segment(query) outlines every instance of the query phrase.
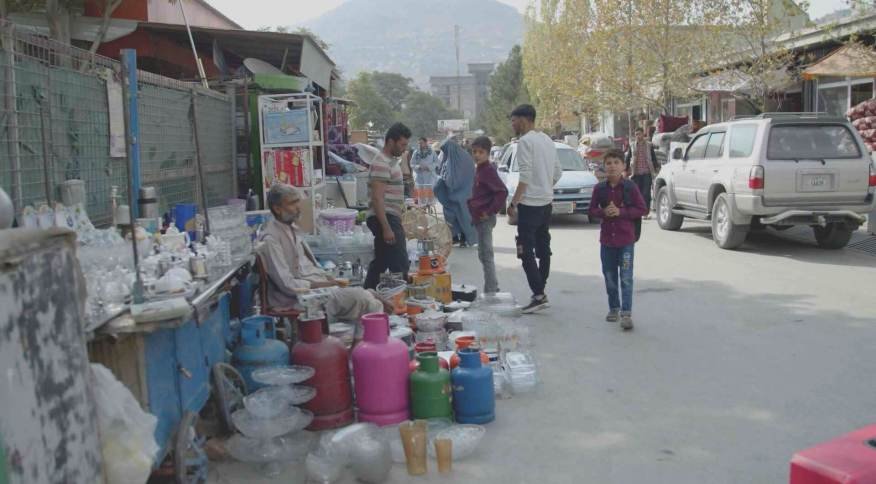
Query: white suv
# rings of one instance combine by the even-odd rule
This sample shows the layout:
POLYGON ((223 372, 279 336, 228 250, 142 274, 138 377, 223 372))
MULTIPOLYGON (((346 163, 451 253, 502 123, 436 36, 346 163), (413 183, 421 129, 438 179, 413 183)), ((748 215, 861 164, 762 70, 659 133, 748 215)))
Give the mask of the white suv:
POLYGON ((872 209, 876 190, 876 167, 863 140, 846 119, 813 114, 776 113, 711 125, 700 130, 685 148, 674 148, 669 163, 664 166, 655 183, 658 224, 665 230, 679 230, 685 217, 711 221, 714 242, 721 248, 734 249, 742 245, 750 229, 771 226, 780 230, 797 225, 812 226, 819 247, 836 250, 844 247, 872 209))

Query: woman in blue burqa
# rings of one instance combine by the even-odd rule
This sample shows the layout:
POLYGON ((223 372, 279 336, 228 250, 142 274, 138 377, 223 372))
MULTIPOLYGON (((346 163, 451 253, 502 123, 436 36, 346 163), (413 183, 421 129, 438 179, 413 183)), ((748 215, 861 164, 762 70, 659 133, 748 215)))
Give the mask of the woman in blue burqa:
POLYGON ((467 206, 467 201, 471 197, 475 175, 475 163, 471 156, 452 139, 448 139, 441 145, 441 150, 443 170, 434 186, 434 194, 443 207, 443 211, 446 221, 451 227, 455 242, 459 241, 462 246, 477 244, 477 234, 467 206))

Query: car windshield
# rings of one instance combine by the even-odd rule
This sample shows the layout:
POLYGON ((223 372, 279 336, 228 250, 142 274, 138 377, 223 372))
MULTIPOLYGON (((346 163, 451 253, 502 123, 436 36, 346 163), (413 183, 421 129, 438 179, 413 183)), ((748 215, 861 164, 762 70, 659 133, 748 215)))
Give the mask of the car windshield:
POLYGON ((798 160, 849 159, 859 158, 861 154, 854 137, 847 127, 842 125, 807 125, 781 125, 773 127, 770 132, 768 151, 768 158, 775 160, 798 160))
POLYGON ((586 171, 587 169, 581 156, 573 149, 557 149, 558 158, 562 167, 563 171, 586 171))

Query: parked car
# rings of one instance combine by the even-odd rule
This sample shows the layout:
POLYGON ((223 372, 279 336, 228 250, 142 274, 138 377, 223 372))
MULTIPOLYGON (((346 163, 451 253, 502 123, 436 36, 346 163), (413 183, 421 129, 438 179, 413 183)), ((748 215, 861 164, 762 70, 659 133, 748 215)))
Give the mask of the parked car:
POLYGON ((699 131, 684 149, 673 144, 670 161, 659 174, 655 183, 658 223, 664 230, 678 230, 686 217, 711 221, 713 237, 719 247, 729 249, 739 248, 752 228, 774 227, 779 230, 801 225, 812 226, 818 246, 827 249, 838 249, 847 245, 853 233, 865 220, 865 215, 873 208, 876 189, 876 167, 861 137, 846 119, 821 115, 769 113, 754 117, 707 126, 699 131))
MULTIPOLYGON (((554 142, 563 172, 562 177, 554 188, 553 215, 584 214, 588 211, 592 195, 593 187, 599 182, 574 149, 564 143, 554 142)), ((513 142, 506 145, 499 166, 500 176, 508 188, 509 194, 509 203, 517 187, 519 179, 519 167, 515 158, 517 143, 513 142)))
POLYGON ((496 165, 500 161, 503 150, 503 146, 493 146, 490 151, 490 161, 496 165))

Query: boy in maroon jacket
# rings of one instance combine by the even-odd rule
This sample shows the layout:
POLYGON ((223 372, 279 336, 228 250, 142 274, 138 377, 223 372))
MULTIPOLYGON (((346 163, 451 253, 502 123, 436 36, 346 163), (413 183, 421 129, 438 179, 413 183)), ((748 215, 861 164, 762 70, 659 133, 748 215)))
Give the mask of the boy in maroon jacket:
POLYGON ((632 317, 634 244, 637 238, 636 224, 647 211, 644 200, 636 184, 624 178, 623 174, 625 167, 624 156, 620 151, 611 150, 603 157, 607 177, 606 181, 599 183, 594 189, 589 211, 589 217, 602 219, 600 236, 602 268, 609 302, 609 312, 605 320, 612 322, 621 321, 621 327, 625 332, 633 329, 632 317), (621 293, 619 297, 618 285, 621 293))
POLYGON ((483 267, 485 281, 484 293, 494 293, 499 292, 494 260, 492 232, 496 224, 496 215, 505 204, 508 196, 508 190, 500 178, 496 169, 490 162, 489 155, 492 145, 490 139, 482 136, 474 140, 471 145, 473 156, 477 166, 472 196, 468 201, 468 207, 478 235, 478 255, 483 267))

